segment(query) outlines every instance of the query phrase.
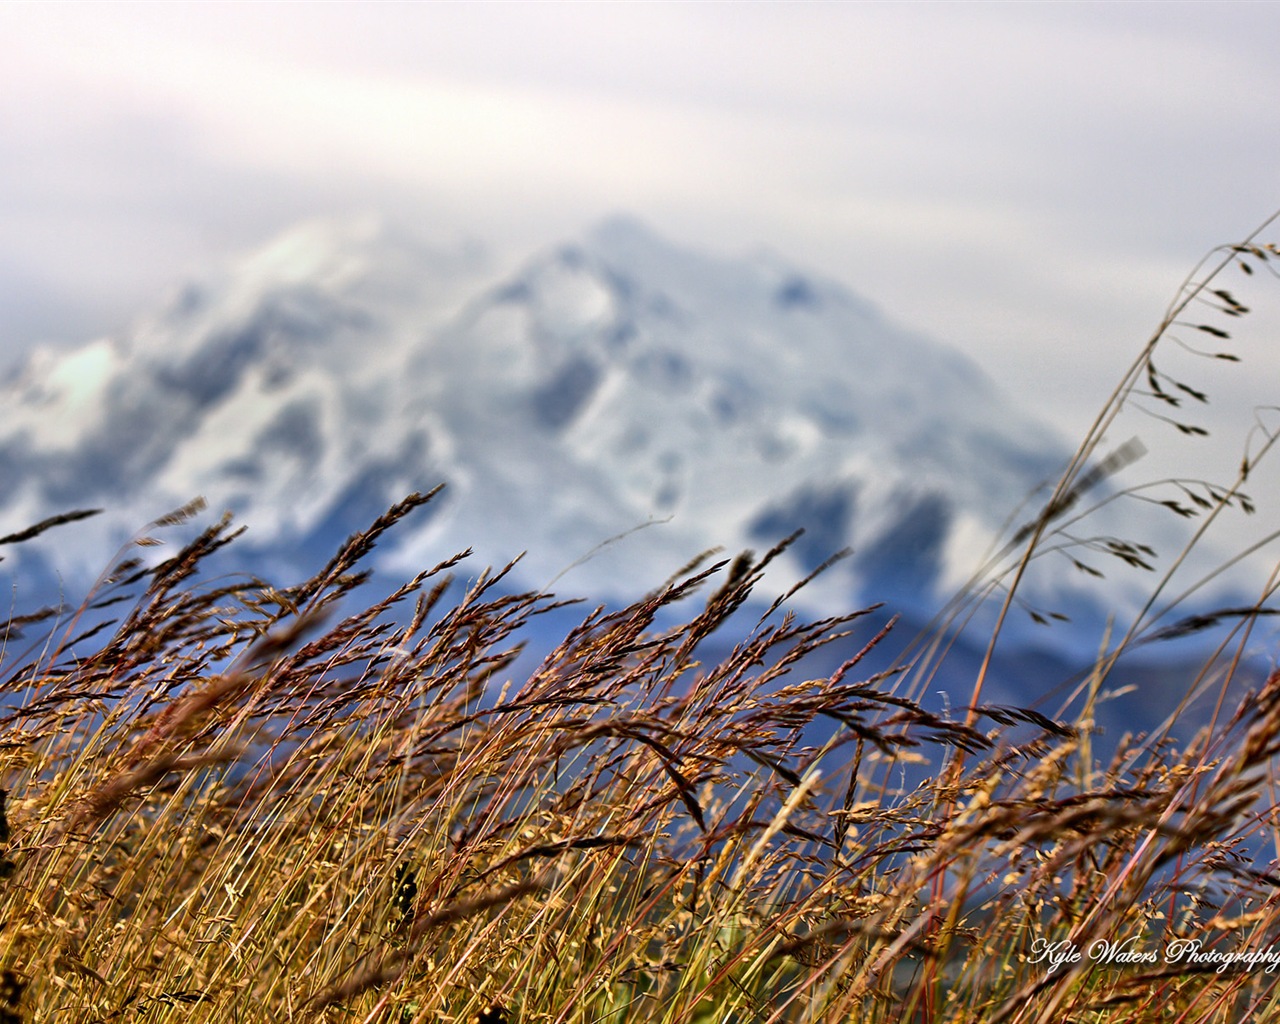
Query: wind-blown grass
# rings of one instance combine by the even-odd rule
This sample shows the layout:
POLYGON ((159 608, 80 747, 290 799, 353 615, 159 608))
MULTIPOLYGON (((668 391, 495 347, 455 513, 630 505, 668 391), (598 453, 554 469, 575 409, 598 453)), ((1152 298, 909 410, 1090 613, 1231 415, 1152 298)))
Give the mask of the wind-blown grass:
MULTIPOLYGON (((236 533, 224 518, 153 569, 126 557, 68 622, 52 610, 11 619, 0 664, 0 781, 9 797, 0 807, 0 1021, 416 1021, 625 1022, 1223 1020, 1275 1018, 1277 972, 1240 958, 1268 953, 1280 927, 1280 875, 1261 851, 1280 845, 1269 765, 1280 746, 1280 672, 1233 706, 1224 681, 1221 714, 1190 746, 1130 742, 1101 762, 1092 746, 1092 709, 1115 656, 1143 638, 1134 630, 1104 651, 1075 716, 1065 725, 1030 710, 982 705, 980 674, 969 706, 943 717, 904 694, 905 673, 868 673, 863 663, 884 634, 864 611, 800 622, 777 600, 762 617, 753 601, 781 550, 683 570, 661 589, 620 610, 583 610, 580 623, 531 670, 518 655, 537 617, 566 608, 546 593, 509 593, 506 570, 451 583, 464 552, 377 599, 365 599, 367 558, 380 537, 432 496, 413 494, 354 537, 312 579, 284 588, 257 579, 203 584, 201 570, 236 533), (842 651, 840 668, 812 679, 810 654, 842 651)), ((1015 607, 1019 573, 1106 466, 1093 434, 1042 512, 1014 535, 986 592, 1015 607)), ((17 544, 88 514, 75 512, 0 539, 17 544)), ((1150 347, 1112 403, 1132 400, 1135 379, 1152 370, 1150 347)), ((1242 501, 1238 486, 1207 496, 1208 512, 1242 501)), ((1261 607, 1224 610, 1221 621, 1247 624, 1261 607)), ((1191 633, 1216 624, 1183 620, 1157 628, 1191 633)), ((190 519, 194 505, 152 525, 159 529, 190 519)), ((1250 242, 1232 257, 1266 261, 1250 242)))

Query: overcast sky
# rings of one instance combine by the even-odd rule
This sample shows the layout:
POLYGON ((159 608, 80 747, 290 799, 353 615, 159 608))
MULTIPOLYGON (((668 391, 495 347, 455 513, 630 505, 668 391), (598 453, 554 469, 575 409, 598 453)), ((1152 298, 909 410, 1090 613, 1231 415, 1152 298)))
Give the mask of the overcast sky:
MULTIPOLYGON (((893 318, 970 352, 1002 386, 1076 436, 1196 260, 1213 244, 1239 239, 1280 204, 1280 5, 1272 3, 801 3, 516 3, 0 4, 0 360, 9 362, 38 340, 68 343, 115 330, 177 280, 263 241, 295 220, 316 214, 384 210, 426 234, 477 236, 509 260, 572 235, 613 211, 632 212, 675 240, 727 255, 769 248, 850 285, 893 318)), ((1280 345, 1256 343, 1236 377, 1213 378, 1222 402, 1276 402, 1247 388, 1280 378, 1280 345)))

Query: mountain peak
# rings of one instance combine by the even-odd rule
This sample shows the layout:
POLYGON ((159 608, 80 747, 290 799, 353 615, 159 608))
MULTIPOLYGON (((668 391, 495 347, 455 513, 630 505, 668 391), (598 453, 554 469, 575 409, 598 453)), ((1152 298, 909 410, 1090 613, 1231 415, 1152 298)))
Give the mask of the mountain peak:
POLYGON ((618 212, 608 215, 595 224, 586 234, 591 243, 602 248, 646 248, 669 250, 674 246, 644 221, 632 215, 618 212))
POLYGON ((832 576, 843 591, 906 580, 922 592, 968 573, 973 548, 1062 458, 1052 435, 999 399, 972 365, 940 344, 912 336, 874 314, 849 291, 784 263, 711 256, 670 243, 635 218, 615 215, 504 280, 485 270, 473 247, 429 247, 377 217, 313 220, 284 233, 245 260, 195 283, 159 314, 143 319, 121 348, 69 353, 5 396, 14 413, 0 429, 0 464, 32 506, 110 504, 122 534, 200 492, 217 508, 232 507, 265 546, 313 550, 352 530, 406 491, 451 484, 429 524, 389 555, 405 572, 468 544, 493 563, 529 549, 521 570, 538 587, 609 539, 661 519, 578 568, 574 584, 602 596, 625 596, 657 584, 669 569, 708 547, 758 547, 804 526, 812 542, 792 552, 802 571, 843 545, 864 552, 832 576), (69 388, 65 381, 81 372, 97 375, 92 389, 69 388))
MULTIPOLYGON (((721 260, 695 249, 672 241, 641 220, 629 215, 614 214, 599 222, 584 234, 584 250, 614 271, 633 273, 635 277, 655 285, 659 282, 677 281, 690 273, 705 283, 718 276, 731 261, 721 260)), ((740 270, 741 266, 735 266, 734 274, 740 270)))
POLYGON ((282 283, 306 282, 321 285, 339 281, 363 269, 362 260, 370 248, 384 242, 390 234, 386 220, 380 216, 369 214, 344 218, 331 217, 312 219, 290 227, 241 263, 239 268, 242 273, 282 283))

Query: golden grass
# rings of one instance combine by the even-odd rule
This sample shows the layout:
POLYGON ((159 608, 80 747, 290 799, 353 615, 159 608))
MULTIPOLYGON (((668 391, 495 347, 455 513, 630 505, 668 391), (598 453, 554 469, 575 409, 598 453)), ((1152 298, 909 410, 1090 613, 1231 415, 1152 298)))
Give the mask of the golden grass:
MULTIPOLYGON (((1274 1020, 1278 972, 1239 959, 1268 952, 1280 928, 1280 877, 1257 863, 1265 842, 1280 846, 1269 767, 1280 745, 1280 673, 1233 708, 1228 664, 1220 716, 1188 746, 1127 744, 1097 761, 1090 724, 1101 681, 1139 631, 1103 653, 1073 724, 1063 726, 1033 711, 981 705, 982 676, 955 718, 929 712, 895 674, 865 675, 861 663, 881 638, 863 611, 804 623, 777 602, 759 620, 749 602, 780 550, 686 571, 623 610, 593 609, 531 670, 517 656, 537 617, 560 607, 549 595, 504 591, 506 571, 451 585, 452 558, 375 601, 360 601, 364 561, 382 534, 431 496, 414 494, 356 536, 314 578, 283 590, 260 580, 202 584, 201 565, 236 535, 224 518, 152 570, 126 558, 68 623, 49 612, 12 619, 3 648, 0 802, 0 1021, 203 1022, 653 1022, 1274 1020), (808 655, 833 645, 849 654, 837 671, 810 678, 808 655), (735 639, 727 654, 707 654, 724 633, 735 639), (24 649, 18 631, 44 630, 24 649)), ((1093 434, 1041 514, 1012 537, 1006 567, 971 592, 1014 599, 1022 569, 1106 468, 1093 434)), ((88 513, 70 513, 0 540, 15 544, 88 513)), ((1209 511, 1241 501, 1238 487, 1217 491, 1209 511)), ((918 680, 933 672, 934 645, 915 664, 918 680)), ((194 515, 194 506, 152 525, 166 527, 194 515)), ((1223 616, 1239 626, 1262 606, 1223 616)))
POLYGON ((1016 708, 975 708, 968 721, 942 719, 857 669, 877 638, 856 614, 804 624, 777 610, 758 622, 743 609, 775 552, 697 571, 621 611, 594 610, 518 685, 507 685, 520 638, 551 598, 499 593, 501 574, 483 577, 460 594, 445 587, 446 562, 358 612, 338 617, 338 602, 362 582, 354 557, 422 498, 411 496, 315 578, 283 592, 256 581, 206 589, 193 570, 227 535, 221 522, 144 579, 145 590, 102 642, 38 646, 26 661, 9 649, 1 770, 9 795, 0 961, 23 991, 19 1020, 290 1021, 465 1021, 488 1009, 519 1021, 1049 1020, 1091 1014, 1229 1021, 1247 1006, 1270 1006, 1275 975, 1258 969, 1216 975, 1184 964, 1065 964, 1053 973, 1037 955, 1045 943, 1111 941, 1150 951, 1179 936, 1238 953, 1267 946, 1276 929, 1275 879, 1252 869, 1250 839, 1272 826, 1267 769, 1280 735, 1280 674, 1196 750, 1088 764, 1077 732, 1016 708), (857 652, 834 674, 804 678, 805 655, 837 642, 857 652), (722 628, 741 636, 729 655, 704 665, 699 651, 722 628), (830 742, 807 747, 803 731, 820 719, 834 724, 830 742))

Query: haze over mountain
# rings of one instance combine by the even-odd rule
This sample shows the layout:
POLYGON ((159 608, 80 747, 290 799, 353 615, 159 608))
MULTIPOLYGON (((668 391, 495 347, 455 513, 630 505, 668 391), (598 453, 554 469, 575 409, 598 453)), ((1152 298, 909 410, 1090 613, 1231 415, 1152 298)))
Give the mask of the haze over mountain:
POLYGON ((1016 507, 1064 466, 1066 445, 998 392, 974 364, 941 344, 902 330, 851 291, 771 255, 730 261, 676 248, 629 219, 616 218, 532 258, 514 274, 495 274, 474 244, 432 248, 375 219, 318 221, 299 226, 243 260, 182 288, 125 334, 63 352, 43 351, 13 372, 5 386, 6 421, 0 427, 0 516, 15 529, 71 507, 102 506, 106 514, 67 530, 41 551, 68 580, 86 582, 104 568, 102 557, 149 520, 199 494, 250 527, 238 548, 280 568, 312 569, 340 539, 411 490, 447 483, 443 496, 394 534, 379 556, 388 569, 410 572, 468 546, 483 565, 528 552, 515 577, 525 585, 544 587, 573 565, 561 589, 602 598, 636 597, 708 547, 765 549, 800 526, 807 531, 788 556, 793 579, 847 546, 854 554, 831 571, 815 595, 840 601, 883 600, 927 608, 965 579, 1016 507))

